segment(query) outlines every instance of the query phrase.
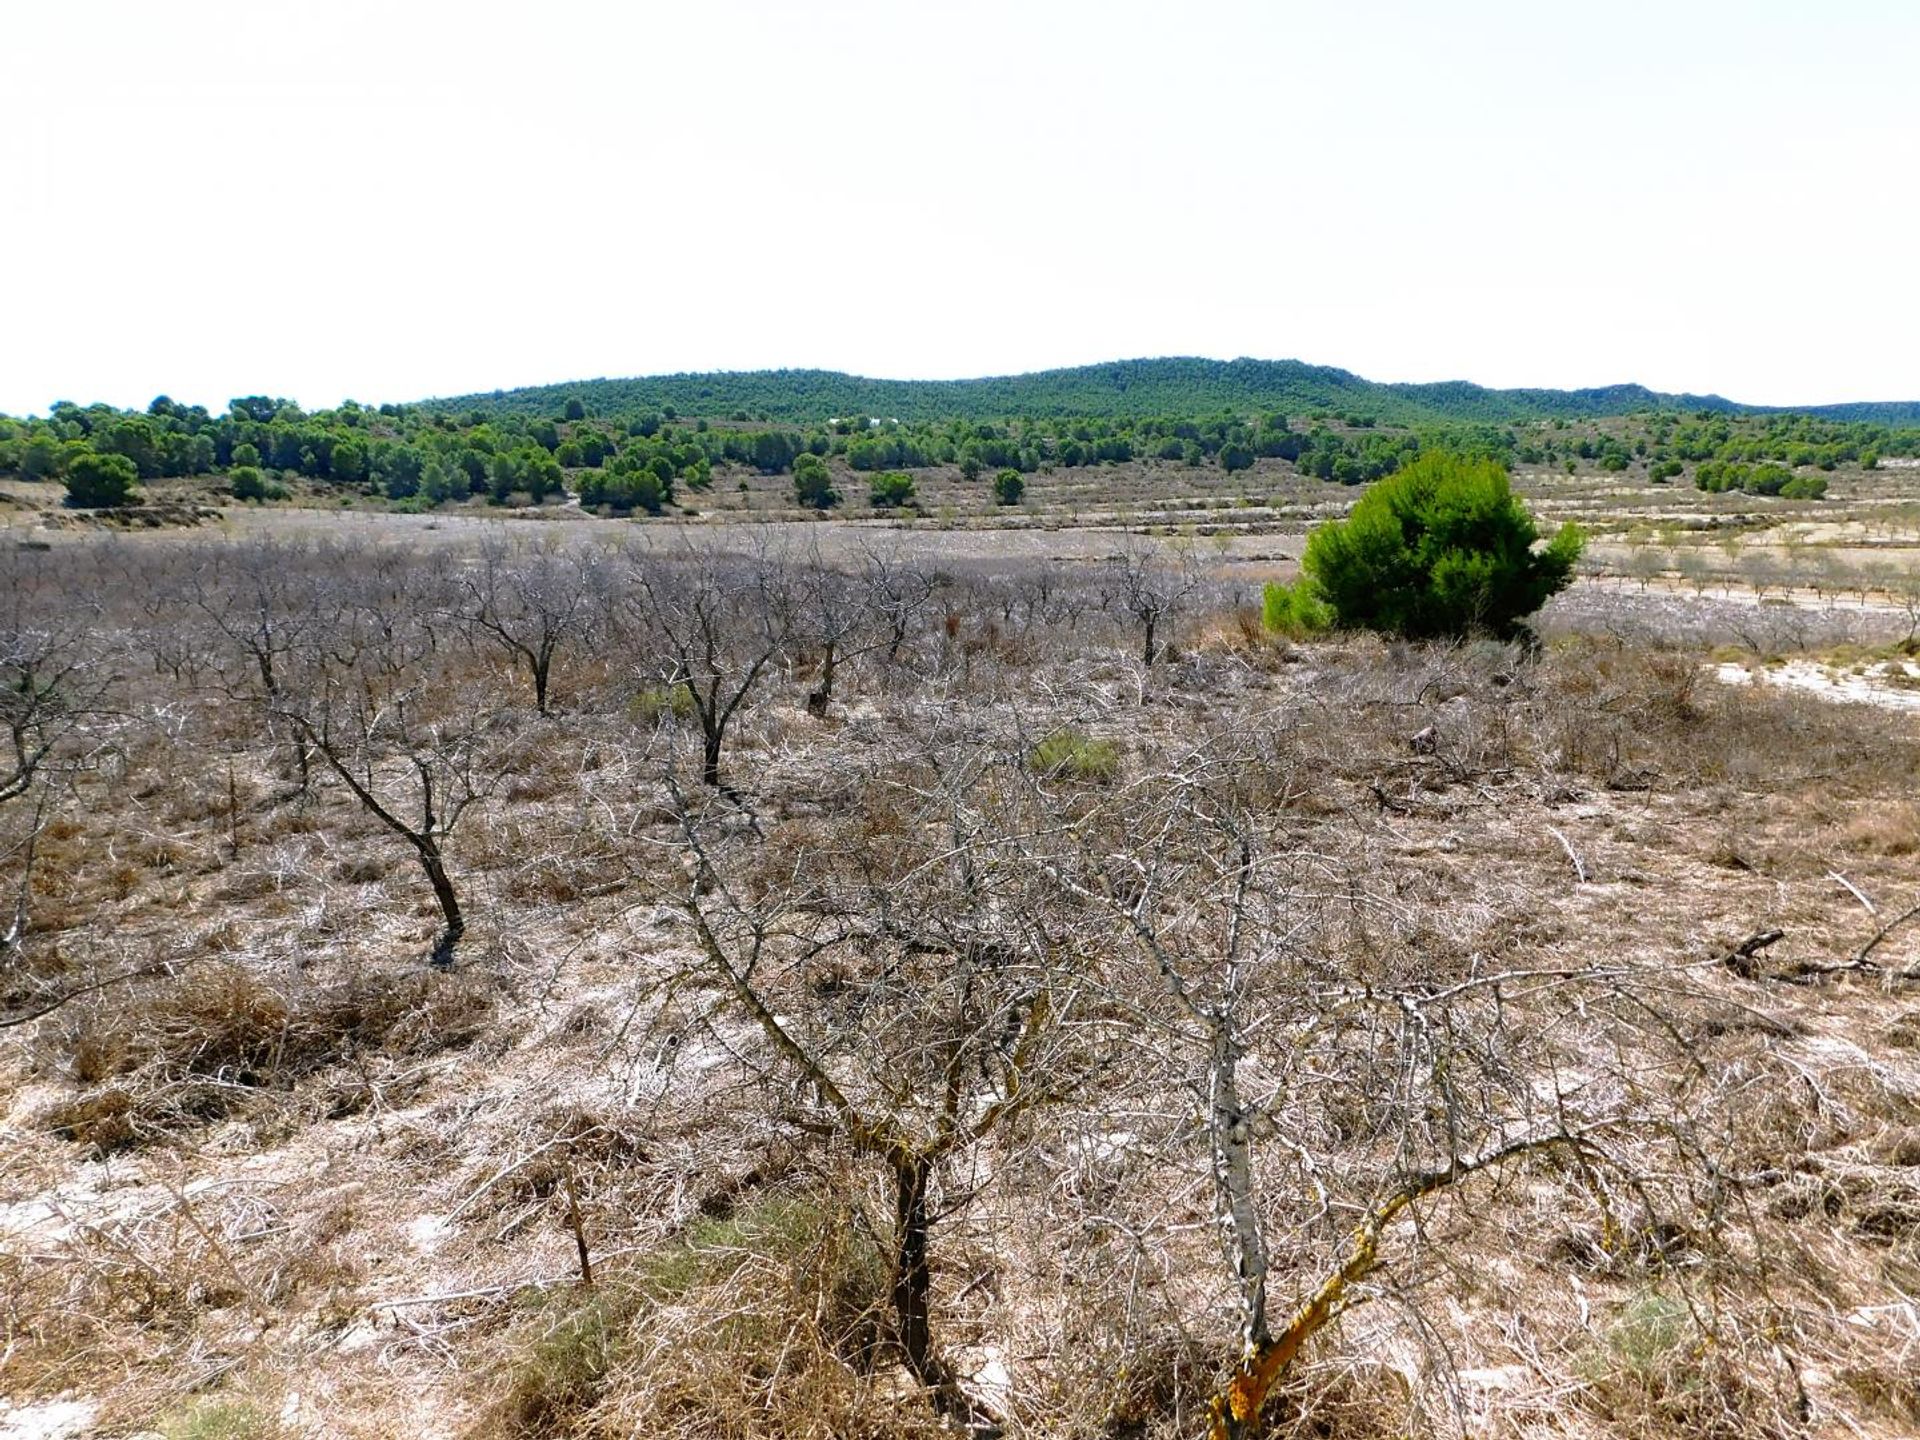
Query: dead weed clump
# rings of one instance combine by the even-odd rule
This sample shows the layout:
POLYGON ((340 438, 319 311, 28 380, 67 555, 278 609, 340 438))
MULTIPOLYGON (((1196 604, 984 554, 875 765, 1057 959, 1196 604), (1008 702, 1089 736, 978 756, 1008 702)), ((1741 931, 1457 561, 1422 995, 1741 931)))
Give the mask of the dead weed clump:
POLYGON ((1910 779, 1920 759, 1911 731, 1874 707, 1838 705, 1811 695, 1712 683, 1696 653, 1578 639, 1559 643, 1543 657, 1530 682, 1530 707, 1544 757, 1559 770, 1594 778, 1616 790, 1668 790, 1721 782, 1748 791, 1777 793, 1794 785, 1816 783, 1829 794, 1898 792, 1910 779))
POLYGON ((1896 858, 1920 853, 1920 806, 1903 801, 1861 808, 1845 825, 1841 843, 1848 851, 1896 858))
POLYGON ((596 1289, 541 1295, 508 1334, 495 1385, 499 1398, 470 1434, 471 1438, 696 1434, 718 1438, 912 1433, 926 1407, 909 1402, 892 1418, 876 1400, 889 1272, 883 1246, 851 1210, 822 1196, 770 1191, 726 1217, 698 1217, 679 1238, 602 1277, 596 1289))
POLYGON ((81 1085, 100 1086, 42 1113, 41 1123, 59 1135, 102 1151, 149 1139, 173 1127, 228 1115, 264 1090, 282 1088, 339 1060, 372 1054, 420 1057, 466 1043, 479 1033, 492 1011, 491 997, 471 976, 416 972, 382 973, 306 990, 275 988, 238 963, 206 963, 128 1003, 95 1005, 68 1035, 66 1069, 81 1085))
POLYGON ((496 1206, 546 1199, 562 1192, 569 1182, 589 1182, 619 1169, 648 1160, 648 1152, 639 1132, 615 1117, 594 1113, 576 1106, 556 1106, 533 1120, 530 1133, 541 1138, 527 1158, 513 1169, 509 1181, 497 1187, 496 1206))

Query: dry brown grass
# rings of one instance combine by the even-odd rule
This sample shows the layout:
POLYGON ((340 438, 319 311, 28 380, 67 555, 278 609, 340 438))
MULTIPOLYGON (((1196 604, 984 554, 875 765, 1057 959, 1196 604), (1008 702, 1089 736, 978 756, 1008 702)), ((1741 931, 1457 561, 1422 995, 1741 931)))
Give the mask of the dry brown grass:
POLYGON ((238 963, 214 961, 195 965, 183 976, 87 1007, 72 1020, 62 1042, 64 1069, 87 1091, 49 1107, 38 1119, 55 1136, 88 1146, 96 1153, 163 1138, 182 1125, 224 1117, 329 1065, 361 1055, 416 1058, 466 1044, 480 1032, 492 1010, 486 987, 469 977, 407 972, 379 973, 329 985, 275 987, 238 963))
POLYGON ((497 1400, 470 1433, 476 1437, 680 1435, 759 1437, 934 1433, 936 1428, 903 1398, 891 1423, 881 1341, 887 1267, 878 1241, 861 1217, 828 1197, 778 1190, 762 1192, 724 1217, 697 1217, 679 1236, 601 1276, 594 1290, 567 1289, 531 1297, 498 1348, 497 1400))

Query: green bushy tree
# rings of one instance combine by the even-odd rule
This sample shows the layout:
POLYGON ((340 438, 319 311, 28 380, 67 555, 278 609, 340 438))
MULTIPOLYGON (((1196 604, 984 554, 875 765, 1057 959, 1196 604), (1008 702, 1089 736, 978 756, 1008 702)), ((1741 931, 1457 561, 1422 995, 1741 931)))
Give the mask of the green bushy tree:
POLYGON ((68 465, 65 477, 68 505, 80 508, 105 508, 123 506, 132 502, 138 475, 134 462, 123 455, 83 452, 75 456, 68 465))
POLYGON ((333 480, 343 484, 359 484, 366 480, 369 469, 369 459, 366 447, 355 441, 342 441, 335 444, 331 453, 330 464, 333 480))
POLYGON ((870 482, 870 501, 875 508, 896 508, 915 499, 915 488, 913 478, 905 471, 886 471, 875 475, 870 482))
POLYGON ((831 475, 826 462, 821 457, 808 453, 797 457, 793 463, 793 480, 796 503, 822 510, 830 508, 839 501, 840 496, 831 483, 831 475))
POLYGON ((1323 525, 1310 535, 1302 568, 1342 627, 1374 629, 1418 639, 1482 632, 1508 638, 1521 629, 1523 621, 1569 582, 1584 539, 1576 526, 1565 525, 1545 548, 1535 548, 1540 535, 1531 515, 1510 488, 1507 472, 1499 461, 1436 450, 1424 453, 1366 492, 1346 520, 1323 525))
POLYGON ((29 439, 22 447, 19 465, 21 474, 31 480, 50 478, 58 472, 63 458, 59 443, 50 436, 40 435, 29 439))
POLYGON ((1012 468, 1002 468, 995 476, 993 486, 996 503, 1003 506, 1011 506, 1019 503, 1024 494, 1025 482, 1019 471, 1012 468))
POLYGON ((432 455, 425 463, 420 483, 420 491, 431 505, 466 497, 472 491, 466 471, 444 455, 432 455))

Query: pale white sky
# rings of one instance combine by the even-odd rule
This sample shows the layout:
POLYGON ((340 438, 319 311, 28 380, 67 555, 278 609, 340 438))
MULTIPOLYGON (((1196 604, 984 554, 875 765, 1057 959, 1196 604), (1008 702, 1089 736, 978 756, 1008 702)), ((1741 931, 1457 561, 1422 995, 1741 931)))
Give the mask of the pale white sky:
POLYGON ((889 377, 957 377, 1161 354, 1300 358, 1386 379, 1578 386, 1630 380, 1768 404, 1920 398, 1920 4, 1913 0, 1459 0, 1455 1, 708 0, 680 4, 380 0, 5 0, 0 5, 0 412, 39 412, 56 399, 142 404, 159 392, 217 409, 237 393, 285 394, 311 407, 658 371, 810 365, 889 377))

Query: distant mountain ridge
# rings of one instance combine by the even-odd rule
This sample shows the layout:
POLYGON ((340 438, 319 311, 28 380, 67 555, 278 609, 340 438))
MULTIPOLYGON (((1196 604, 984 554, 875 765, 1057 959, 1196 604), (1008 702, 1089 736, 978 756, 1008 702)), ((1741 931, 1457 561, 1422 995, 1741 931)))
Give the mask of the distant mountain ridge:
POLYGON ((877 416, 904 420, 1105 417, 1278 411, 1293 416, 1325 410, 1407 425, 1600 418, 1650 410, 1792 413, 1893 425, 1920 425, 1920 402, 1871 402, 1802 407, 1747 406, 1717 395, 1667 394, 1633 383, 1575 390, 1487 388, 1470 382, 1380 383, 1341 369, 1297 361, 1171 357, 1122 361, 1014 375, 943 381, 883 380, 809 369, 678 374, 571 382, 441 399, 429 404, 545 415, 578 398, 595 414, 623 414, 670 408, 687 415, 722 416, 740 411, 794 424, 847 416, 877 416))

